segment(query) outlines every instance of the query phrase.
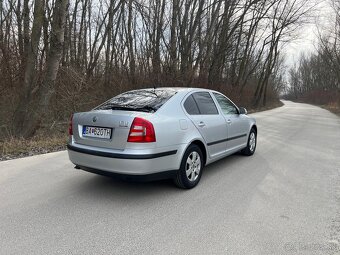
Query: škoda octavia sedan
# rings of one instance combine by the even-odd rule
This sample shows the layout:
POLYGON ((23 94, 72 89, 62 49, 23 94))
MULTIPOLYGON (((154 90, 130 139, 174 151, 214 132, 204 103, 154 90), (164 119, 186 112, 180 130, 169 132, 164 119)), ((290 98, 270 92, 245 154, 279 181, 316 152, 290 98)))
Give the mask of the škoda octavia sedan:
POLYGON ((244 154, 249 156, 254 154, 257 141, 257 128, 255 119, 248 116, 245 109, 237 107, 232 101, 222 94, 212 90, 192 88, 156 88, 129 91, 116 96, 90 111, 73 114, 70 122, 68 152, 70 160, 80 169, 98 174, 119 176, 128 179, 138 179, 143 178, 147 180, 166 178, 173 178, 176 185, 182 188, 194 188, 198 183, 202 175, 203 167, 215 161, 240 151, 244 154))

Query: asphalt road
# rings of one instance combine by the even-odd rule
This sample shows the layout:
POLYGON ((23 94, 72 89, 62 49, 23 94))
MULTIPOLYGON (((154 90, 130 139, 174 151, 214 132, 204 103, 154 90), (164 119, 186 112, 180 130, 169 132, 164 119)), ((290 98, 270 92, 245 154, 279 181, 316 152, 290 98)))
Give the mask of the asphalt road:
POLYGON ((340 254, 340 118, 323 109, 309 105, 286 102, 284 107, 255 114, 259 131, 257 153, 252 157, 234 155, 206 167, 200 183, 195 189, 185 191, 175 188, 169 180, 149 183, 125 183, 74 169, 65 152, 61 152, 7 161, 0 163, 0 254, 261 254, 340 254))

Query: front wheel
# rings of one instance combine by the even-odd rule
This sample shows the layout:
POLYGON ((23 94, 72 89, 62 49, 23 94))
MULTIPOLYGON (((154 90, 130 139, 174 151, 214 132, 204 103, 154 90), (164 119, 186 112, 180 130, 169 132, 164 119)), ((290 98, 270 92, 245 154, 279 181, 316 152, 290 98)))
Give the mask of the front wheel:
POLYGON ((241 151, 244 155, 249 156, 253 155, 255 153, 257 142, 257 134, 255 129, 253 128, 252 128, 249 134, 248 140, 247 147, 241 151))
POLYGON ((181 165, 174 180, 175 184, 179 187, 185 189, 190 189, 196 186, 200 180, 202 173, 202 172, 204 161, 201 149, 197 146, 198 145, 193 144, 188 147, 188 148, 184 154, 183 159, 182 157, 181 165))

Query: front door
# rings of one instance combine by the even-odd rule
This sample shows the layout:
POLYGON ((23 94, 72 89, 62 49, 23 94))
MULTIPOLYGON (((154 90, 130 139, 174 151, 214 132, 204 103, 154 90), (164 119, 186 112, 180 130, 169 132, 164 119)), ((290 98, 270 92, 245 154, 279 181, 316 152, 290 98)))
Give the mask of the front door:
POLYGON ((247 141, 248 125, 244 115, 240 115, 236 106, 227 98, 223 95, 218 93, 213 93, 222 111, 227 124, 228 132, 227 151, 234 151, 242 148, 246 146, 247 141))

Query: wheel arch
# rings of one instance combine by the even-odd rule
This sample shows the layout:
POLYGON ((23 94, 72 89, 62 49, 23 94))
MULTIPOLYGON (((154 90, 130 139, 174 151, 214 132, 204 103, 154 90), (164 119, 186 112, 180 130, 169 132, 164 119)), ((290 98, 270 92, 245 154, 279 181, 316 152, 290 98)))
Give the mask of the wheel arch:
POLYGON ((253 124, 250 129, 250 130, 254 128, 257 135, 258 132, 257 129, 257 125, 255 124, 253 124))
POLYGON ((199 139, 195 139, 189 143, 184 152, 185 152, 190 145, 193 144, 197 145, 201 150, 201 151, 203 155, 204 165, 206 165, 207 159, 207 150, 205 144, 199 139))

